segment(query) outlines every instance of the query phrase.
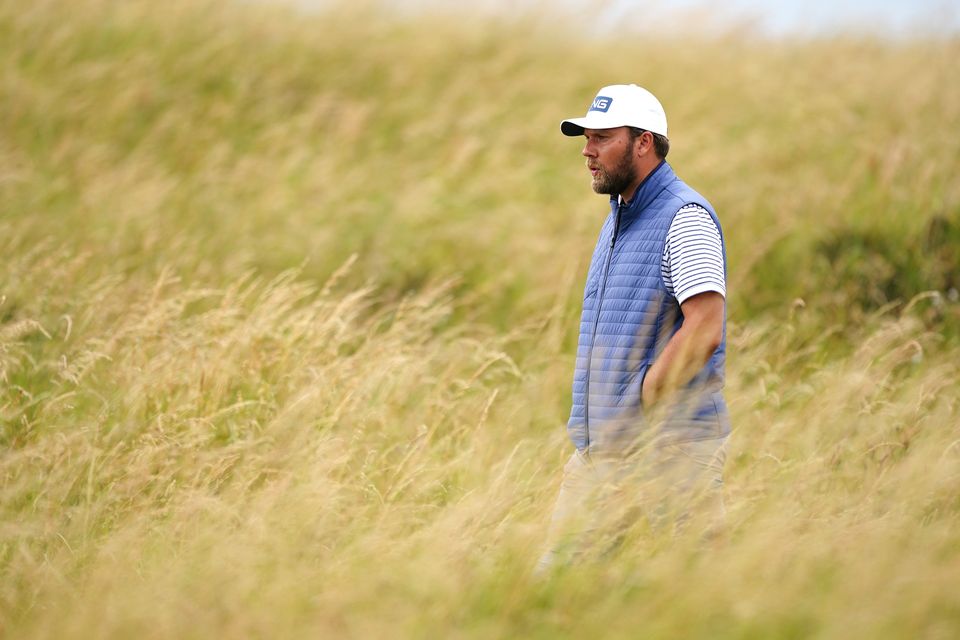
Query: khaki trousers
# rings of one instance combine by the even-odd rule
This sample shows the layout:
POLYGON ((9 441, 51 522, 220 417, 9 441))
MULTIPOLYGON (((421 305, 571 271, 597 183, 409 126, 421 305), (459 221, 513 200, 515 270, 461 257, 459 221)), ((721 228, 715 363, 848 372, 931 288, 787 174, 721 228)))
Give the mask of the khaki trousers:
POLYGON ((722 472, 726 457, 728 437, 695 441, 654 443, 636 454, 628 456, 601 455, 575 451, 564 468, 563 478, 551 521, 545 551, 537 564, 537 572, 542 573, 556 565, 574 562, 593 554, 601 554, 615 547, 626 529, 643 520, 657 531, 668 525, 678 531, 693 515, 705 538, 722 529, 725 512, 722 496, 722 472))

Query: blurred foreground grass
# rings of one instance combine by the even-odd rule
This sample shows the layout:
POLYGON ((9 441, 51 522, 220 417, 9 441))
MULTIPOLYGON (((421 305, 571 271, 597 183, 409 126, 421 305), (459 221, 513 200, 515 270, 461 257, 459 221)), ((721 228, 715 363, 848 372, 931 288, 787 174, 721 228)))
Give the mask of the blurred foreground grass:
POLYGON ((960 631, 960 364, 960 181, 960 92, 952 78, 960 42, 844 39, 774 43, 738 35, 597 42, 546 18, 505 21, 388 18, 374 5, 299 17, 242 4, 50 1, 0 4, 0 442, 0 633, 13 637, 892 637, 955 637, 960 631), (730 240, 730 352, 728 391, 736 429, 727 474, 730 536, 714 548, 637 529, 630 544, 604 561, 537 583, 530 576, 568 448, 563 431, 582 278, 606 204, 590 192, 575 142, 559 136, 557 121, 580 111, 598 86, 634 80, 657 92, 670 115, 673 166, 714 201, 730 240))

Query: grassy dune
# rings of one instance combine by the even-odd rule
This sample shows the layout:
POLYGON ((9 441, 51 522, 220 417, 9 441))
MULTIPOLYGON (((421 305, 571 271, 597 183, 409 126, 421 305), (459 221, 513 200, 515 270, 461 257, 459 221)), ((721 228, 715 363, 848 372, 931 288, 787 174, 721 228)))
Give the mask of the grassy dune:
POLYGON ((773 43, 744 34, 591 39, 557 17, 506 20, 391 17, 377 4, 304 16, 227 2, 0 1, 0 635, 13 638, 452 637, 955 638, 960 632, 960 141, 959 41, 882 42, 857 37, 773 43), (564 432, 580 295, 590 250, 607 205, 590 191, 576 141, 559 136, 558 121, 579 112, 600 85, 627 80, 655 90, 670 115, 673 166, 714 201, 727 234, 730 269, 728 395, 736 429, 726 475, 729 534, 713 546, 636 527, 625 545, 602 560, 537 582, 530 576, 569 447, 564 432))

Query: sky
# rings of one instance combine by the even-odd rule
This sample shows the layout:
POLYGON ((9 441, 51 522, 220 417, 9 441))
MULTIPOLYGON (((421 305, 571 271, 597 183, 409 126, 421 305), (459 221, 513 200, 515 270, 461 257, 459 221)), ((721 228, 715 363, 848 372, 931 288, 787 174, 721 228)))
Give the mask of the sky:
MULTIPOLYGON (((384 0, 384 5, 394 9, 418 11, 428 7, 442 7, 445 12, 455 12, 465 5, 493 14, 513 12, 517 10, 572 13, 585 19, 593 19, 596 26, 602 29, 623 19, 633 23, 662 19, 675 26, 687 20, 696 20, 722 28, 729 26, 744 26, 769 36, 793 35, 808 36, 850 31, 892 37, 920 34, 960 35, 960 0, 725 0, 721 2, 705 0, 469 0, 384 0)), ((295 5, 306 10, 327 4, 331 0, 246 0, 257 2, 277 2, 295 5)))
MULTIPOLYGON (((760 30, 771 35, 795 34, 804 35, 851 30, 882 35, 898 36, 916 32, 960 34, 960 0, 829 0, 727 0, 711 3, 704 0, 663 0, 655 5, 673 11, 688 12, 706 9, 722 20, 739 21, 755 25, 760 30)), ((618 0, 607 4, 612 12, 623 11, 644 10, 648 4, 618 0)), ((569 0, 574 6, 588 3, 569 0)))

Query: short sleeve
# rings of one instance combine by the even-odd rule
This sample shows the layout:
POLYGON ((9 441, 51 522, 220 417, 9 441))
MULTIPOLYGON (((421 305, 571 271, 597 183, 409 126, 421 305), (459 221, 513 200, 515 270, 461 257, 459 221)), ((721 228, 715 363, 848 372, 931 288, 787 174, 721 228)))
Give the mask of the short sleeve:
POLYGON ((715 291, 726 297, 722 240, 717 224, 704 208, 694 203, 680 209, 673 220, 667 235, 661 266, 662 277, 667 290, 682 304, 685 300, 700 293, 715 291))

